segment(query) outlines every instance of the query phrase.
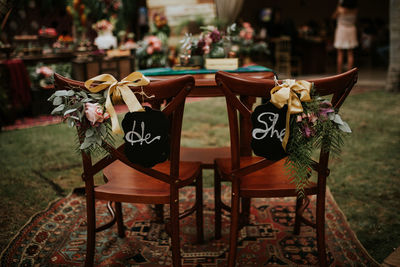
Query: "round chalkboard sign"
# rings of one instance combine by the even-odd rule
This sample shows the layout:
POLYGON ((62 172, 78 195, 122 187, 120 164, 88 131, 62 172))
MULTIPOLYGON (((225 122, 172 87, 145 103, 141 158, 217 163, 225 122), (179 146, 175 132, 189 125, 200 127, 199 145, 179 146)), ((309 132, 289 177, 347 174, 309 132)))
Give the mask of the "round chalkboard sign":
POLYGON ((125 116, 122 122, 122 127, 124 132, 125 150, 125 154, 131 162, 147 167, 151 167, 159 163, 166 161, 169 155, 169 137, 168 133, 169 129, 169 121, 165 115, 161 111, 152 109, 149 107, 145 107, 145 112, 128 112, 125 116))
POLYGON ((266 104, 260 105, 256 107, 251 116, 252 126, 252 137, 251 146, 255 155, 264 157, 270 160, 279 160, 285 157, 287 154, 282 146, 282 141, 285 135, 286 117, 287 107, 285 106, 281 109, 279 109, 270 102, 266 104))

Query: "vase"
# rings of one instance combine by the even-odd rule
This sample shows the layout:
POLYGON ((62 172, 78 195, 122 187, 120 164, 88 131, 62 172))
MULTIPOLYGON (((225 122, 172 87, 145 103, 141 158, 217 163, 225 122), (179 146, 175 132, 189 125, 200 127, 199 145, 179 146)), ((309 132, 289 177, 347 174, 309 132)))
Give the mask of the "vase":
POLYGON ((193 55, 192 57, 191 55, 190 62, 189 60, 191 66, 198 66, 203 67, 204 63, 204 59, 203 56, 199 55, 193 55))
POLYGON ((98 48, 99 49, 105 50, 115 48, 117 48, 117 39, 116 37, 112 35, 112 31, 99 31, 98 34, 99 35, 95 38, 94 43, 98 48))

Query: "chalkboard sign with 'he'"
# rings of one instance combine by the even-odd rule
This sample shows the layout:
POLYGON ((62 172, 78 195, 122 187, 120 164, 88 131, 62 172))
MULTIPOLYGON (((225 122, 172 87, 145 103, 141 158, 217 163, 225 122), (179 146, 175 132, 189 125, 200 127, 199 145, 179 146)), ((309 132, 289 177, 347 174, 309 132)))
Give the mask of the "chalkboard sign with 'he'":
POLYGON ((125 116, 122 122, 122 126, 124 133, 125 149, 125 153, 128 159, 133 163, 135 163, 145 167, 151 167, 167 160, 169 153, 169 138, 168 134, 169 128, 169 122, 166 116, 160 111, 151 109, 150 107, 144 107, 146 112, 128 112, 125 116))
POLYGON ((257 106, 251 116, 252 126, 252 137, 251 146, 255 155, 264 157, 270 160, 279 160, 283 158, 287 155, 282 146, 282 141, 285 135, 285 129, 287 106, 285 106, 281 109, 276 108, 272 103, 268 102, 269 103, 257 106))

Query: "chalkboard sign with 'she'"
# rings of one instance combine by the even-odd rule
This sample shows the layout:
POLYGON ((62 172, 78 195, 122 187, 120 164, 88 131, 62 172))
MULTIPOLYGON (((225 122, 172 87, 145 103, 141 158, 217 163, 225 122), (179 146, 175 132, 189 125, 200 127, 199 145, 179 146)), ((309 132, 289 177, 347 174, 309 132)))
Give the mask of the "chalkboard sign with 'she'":
POLYGON ((125 154, 130 161, 145 167, 151 167, 167 160, 169 153, 169 138, 168 134, 169 128, 169 121, 165 115, 160 111, 151 109, 150 107, 144 107, 146 112, 130 112, 126 114, 122 122, 122 127, 124 132, 125 150, 125 154))
POLYGON ((285 135, 285 130, 287 106, 285 106, 281 109, 276 108, 272 103, 268 102, 267 104, 260 105, 256 107, 251 116, 252 126, 252 137, 251 146, 255 155, 264 157, 270 160, 279 160, 283 158, 287 155, 282 146, 282 141, 285 135))

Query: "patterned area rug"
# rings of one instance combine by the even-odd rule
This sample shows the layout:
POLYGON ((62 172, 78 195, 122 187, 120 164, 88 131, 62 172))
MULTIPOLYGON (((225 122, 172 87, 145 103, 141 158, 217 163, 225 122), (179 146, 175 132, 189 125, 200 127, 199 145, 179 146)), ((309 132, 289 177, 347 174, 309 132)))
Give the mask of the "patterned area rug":
MULTIPOLYGON (((81 190, 76 190, 69 197, 58 200, 45 211, 34 216, 21 230, 2 253, 0 261, 0 266, 80 266, 84 263, 86 243, 85 200, 81 190)), ((294 266, 310 266, 317 264, 316 236, 314 229, 303 225, 299 237, 292 234, 294 220, 295 198, 275 198, 273 199, 257 199, 252 201, 250 224, 241 230, 237 258, 238 266, 275 266, 279 265, 294 266)), ((97 266, 171 266, 170 240, 162 225, 151 220, 156 217, 150 205, 139 204, 133 205, 124 203, 123 207, 126 230, 126 238, 118 238, 116 226, 97 234, 95 260, 97 266)), ((195 244, 195 215, 189 216, 181 221, 182 257, 183 266, 225 266, 227 257, 229 228, 229 216, 223 216, 223 236, 221 240, 213 240, 214 221, 212 188, 207 188, 204 193, 205 199, 204 217, 205 243, 201 245, 195 244)), ((361 245, 352 231, 330 193, 327 193, 327 229, 326 234, 329 260, 330 266, 378 266, 361 245)), ((194 190, 187 189, 181 191, 181 207, 188 207, 194 198, 194 190)), ((109 218, 104 203, 98 201, 97 222, 102 223, 109 218)), ((315 215, 311 212, 315 203, 314 198, 306 212, 309 217, 313 219, 315 215)), ((224 190, 225 199, 229 198, 229 192, 224 190)))

